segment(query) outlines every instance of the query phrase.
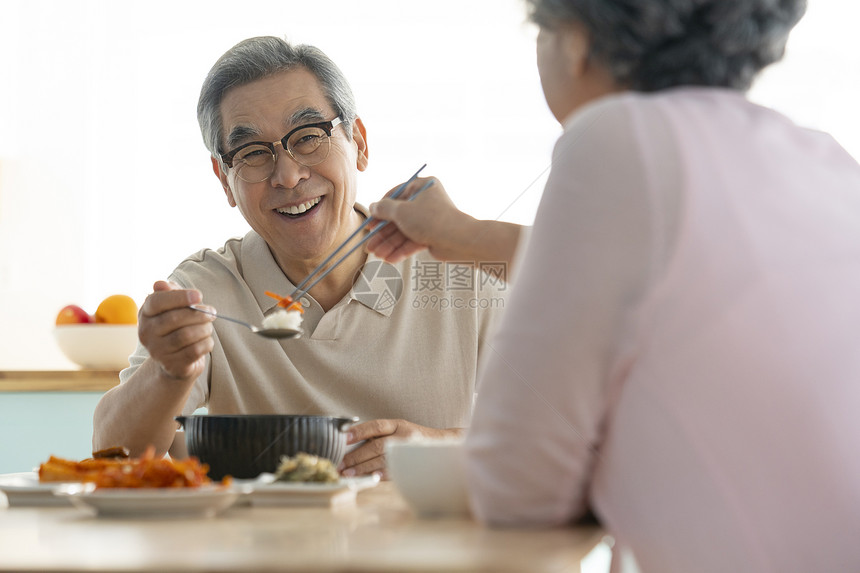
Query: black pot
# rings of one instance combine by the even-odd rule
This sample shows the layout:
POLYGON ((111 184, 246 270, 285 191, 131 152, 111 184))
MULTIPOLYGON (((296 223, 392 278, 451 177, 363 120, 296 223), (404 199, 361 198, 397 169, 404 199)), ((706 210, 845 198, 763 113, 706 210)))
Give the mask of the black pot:
POLYGON ((359 418, 294 415, 191 415, 174 418, 184 427, 188 453, 209 466, 209 477, 217 481, 228 475, 238 479, 253 478, 264 472, 273 473, 279 465, 282 456, 291 456, 302 452, 330 459, 336 466, 340 463, 346 451, 346 429, 359 418))

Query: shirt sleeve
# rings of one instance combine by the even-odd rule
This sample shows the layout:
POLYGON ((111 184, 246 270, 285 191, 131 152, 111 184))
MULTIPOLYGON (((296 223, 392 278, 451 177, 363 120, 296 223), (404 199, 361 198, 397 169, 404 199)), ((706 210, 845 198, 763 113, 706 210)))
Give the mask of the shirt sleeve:
MULTIPOLYGON (((479 379, 479 395, 466 443, 472 507, 477 519, 496 524, 544 525, 564 523, 581 516, 588 509, 587 494, 592 469, 599 457, 601 432, 611 402, 608 382, 620 359, 625 329, 665 250, 666 225, 654 223, 651 174, 647 173, 641 145, 643 127, 626 104, 617 102, 591 105, 573 118, 554 148, 552 168, 501 324, 488 349, 489 355, 479 379)), ((660 134, 648 133, 648 145, 659 145, 660 134)))

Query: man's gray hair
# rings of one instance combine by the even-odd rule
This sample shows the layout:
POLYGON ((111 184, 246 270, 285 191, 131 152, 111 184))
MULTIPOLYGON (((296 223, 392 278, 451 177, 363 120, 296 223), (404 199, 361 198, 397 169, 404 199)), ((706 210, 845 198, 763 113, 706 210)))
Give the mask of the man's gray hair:
POLYGON ((550 30, 562 22, 578 21, 589 30, 591 37, 591 56, 606 67, 617 82, 630 89, 648 92, 684 85, 723 87, 746 91, 760 69, 782 58, 789 32, 805 13, 806 0, 526 0, 530 21, 550 30))
POLYGON ((216 157, 226 152, 220 107, 223 96, 231 88, 247 84, 280 72, 302 67, 314 74, 319 81, 334 112, 343 119, 345 133, 351 138, 353 123, 357 115, 354 95, 346 78, 333 61, 318 48, 308 45, 295 45, 276 37, 255 37, 240 42, 225 53, 214 65, 204 81, 198 102, 197 113, 198 121, 206 148, 216 157))

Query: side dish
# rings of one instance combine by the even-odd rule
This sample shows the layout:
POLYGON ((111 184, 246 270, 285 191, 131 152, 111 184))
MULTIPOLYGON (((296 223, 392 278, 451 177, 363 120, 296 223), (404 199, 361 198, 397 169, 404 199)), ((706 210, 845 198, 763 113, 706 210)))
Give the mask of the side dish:
MULTIPOLYGON (((97 488, 180 488, 197 487, 213 483, 207 475, 208 466, 193 457, 182 460, 175 460, 168 458, 156 458, 154 448, 150 446, 140 458, 105 458, 101 457, 75 461, 51 456, 47 462, 40 464, 39 473, 39 482, 83 482, 94 483, 97 488)), ((231 482, 229 476, 220 482, 225 485, 231 482)))
POLYGON ((282 456, 280 464, 275 473, 275 481, 300 482, 323 482, 330 483, 337 482, 340 476, 331 460, 301 452, 292 457, 282 456))
POLYGON ((290 296, 283 297, 275 293, 269 291, 265 291, 265 294, 279 301, 277 305, 278 306, 289 311, 296 311, 302 315, 304 311, 302 304, 298 301, 294 301, 290 296))

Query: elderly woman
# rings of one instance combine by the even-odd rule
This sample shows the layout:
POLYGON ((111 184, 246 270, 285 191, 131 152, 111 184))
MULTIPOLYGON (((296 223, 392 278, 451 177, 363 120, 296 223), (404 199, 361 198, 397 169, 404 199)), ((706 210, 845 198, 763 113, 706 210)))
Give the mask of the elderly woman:
MULTIPOLYGON (((537 61, 547 103, 565 129, 554 150, 552 171, 531 233, 518 259, 511 298, 479 382, 479 398, 467 442, 473 509, 481 521, 506 525, 558 525, 578 519, 590 510, 646 572, 860 571, 860 415, 860 167, 830 136, 798 127, 778 113, 751 103, 743 95, 759 70, 782 57, 786 38, 806 7, 801 0, 529 0, 531 19, 539 26, 537 61)), ((501 236, 515 237, 515 227, 474 221, 460 213, 443 218, 445 230, 422 226, 417 218, 423 208, 451 209, 436 193, 409 203, 380 202, 371 213, 396 221, 402 234, 375 243, 375 252, 394 258, 418 244, 447 255, 460 240, 470 252, 491 252, 501 236)))

